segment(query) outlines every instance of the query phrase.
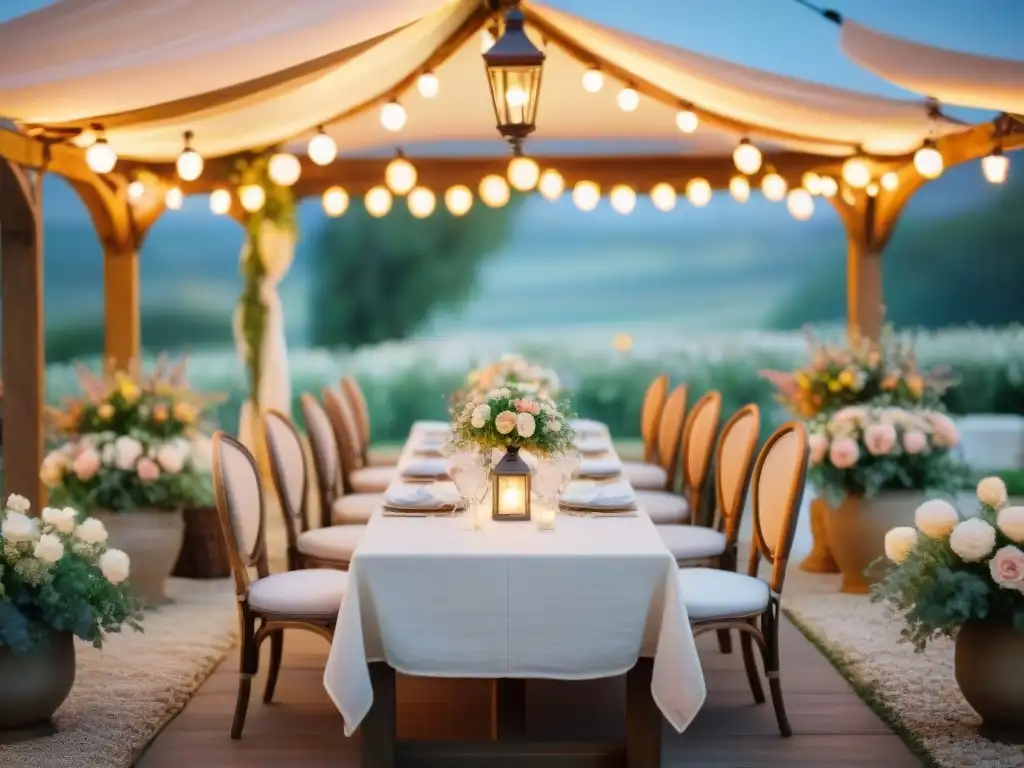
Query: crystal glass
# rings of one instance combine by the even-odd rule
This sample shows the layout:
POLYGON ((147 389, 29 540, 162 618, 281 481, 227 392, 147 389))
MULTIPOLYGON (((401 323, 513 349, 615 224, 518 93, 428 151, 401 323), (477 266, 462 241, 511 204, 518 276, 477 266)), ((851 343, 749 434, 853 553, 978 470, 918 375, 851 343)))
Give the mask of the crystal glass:
POLYGON ((478 450, 465 451, 465 463, 461 466, 460 495, 464 490, 471 530, 481 530, 480 516, 482 511, 482 503, 490 487, 490 452, 484 453, 478 450))

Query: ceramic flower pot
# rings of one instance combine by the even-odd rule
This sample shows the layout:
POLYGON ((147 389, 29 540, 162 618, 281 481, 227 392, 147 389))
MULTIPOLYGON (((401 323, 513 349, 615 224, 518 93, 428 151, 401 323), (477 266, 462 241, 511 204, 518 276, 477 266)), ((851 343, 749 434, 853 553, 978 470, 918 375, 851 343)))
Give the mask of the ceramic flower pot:
POLYGON ((0 744, 9 743, 54 733, 50 719, 68 696, 74 684, 76 669, 74 640, 71 633, 53 631, 45 642, 28 652, 18 653, 6 646, 0 646, 0 744))
POLYGON ((133 592, 146 607, 158 606, 169 601, 165 593, 165 583, 176 563, 182 547, 184 532, 183 514, 181 510, 148 510, 141 509, 127 512, 97 511, 92 515, 105 525, 109 534, 108 545, 124 551, 131 560, 129 583, 133 592))
POLYGON ((1009 623, 976 620, 965 623, 958 634, 955 645, 955 678, 966 700, 982 718, 979 734, 991 740, 1015 744, 1024 743, 1024 665, 1020 664, 1024 656, 1024 632, 1015 630, 1009 623))

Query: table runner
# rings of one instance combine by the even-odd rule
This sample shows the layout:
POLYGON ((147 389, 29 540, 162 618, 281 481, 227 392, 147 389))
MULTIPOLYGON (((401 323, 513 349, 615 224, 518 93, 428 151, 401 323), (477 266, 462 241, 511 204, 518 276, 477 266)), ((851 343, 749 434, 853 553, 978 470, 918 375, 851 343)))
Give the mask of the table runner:
MULTIPOLYGON (((702 705, 707 691, 684 604, 678 593, 675 562, 646 513, 630 518, 601 519, 560 515, 554 532, 539 532, 535 523, 483 520, 481 531, 472 531, 466 516, 395 518, 376 511, 369 522, 351 561, 349 588, 341 608, 324 678, 325 688, 344 717, 346 734, 351 736, 370 709, 373 698, 368 662, 383 661, 402 673, 432 677, 588 679, 624 674, 643 656, 654 657, 652 695, 666 718, 679 732, 685 729, 702 705)), ((399 466, 410 460, 427 427, 417 422, 400 457, 399 466)))

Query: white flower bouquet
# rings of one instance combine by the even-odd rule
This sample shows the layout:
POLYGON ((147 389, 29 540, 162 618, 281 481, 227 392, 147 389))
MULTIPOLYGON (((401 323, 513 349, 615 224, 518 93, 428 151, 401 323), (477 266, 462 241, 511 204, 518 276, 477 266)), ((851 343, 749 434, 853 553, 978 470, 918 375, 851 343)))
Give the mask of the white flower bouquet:
POLYGON ((0 517, 0 647, 7 646, 20 653, 32 650, 54 632, 68 632, 100 648, 107 633, 119 631, 124 623, 141 632, 141 611, 127 584, 130 566, 129 558, 123 551, 106 547, 107 531, 99 520, 81 517, 74 508, 45 508, 39 518, 29 517, 29 500, 11 494, 0 517))
POLYGON ((458 449, 473 446, 488 452, 494 448, 524 448, 536 455, 544 457, 566 453, 572 448, 572 434, 566 422, 570 416, 566 404, 560 405, 554 401, 512 386, 494 389, 462 406, 455 414, 452 447, 458 449))
POLYGON ((502 356, 499 360, 471 371, 467 377, 467 385, 470 392, 484 392, 503 387, 514 387, 523 392, 553 399, 558 396, 560 388, 559 378, 554 371, 529 361, 520 355, 509 354, 502 356))

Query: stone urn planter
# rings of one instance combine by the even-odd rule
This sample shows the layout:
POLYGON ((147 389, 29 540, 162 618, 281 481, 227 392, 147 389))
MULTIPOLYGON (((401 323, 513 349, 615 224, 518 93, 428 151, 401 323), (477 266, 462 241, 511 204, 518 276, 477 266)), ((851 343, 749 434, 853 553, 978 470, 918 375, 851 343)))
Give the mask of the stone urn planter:
POLYGON ((133 592, 146 608, 168 603, 169 599, 165 593, 165 582, 172 572, 182 547, 184 532, 183 512, 179 509, 172 510, 138 509, 128 512, 116 512, 105 510, 97 510, 91 515, 105 524, 109 534, 108 545, 122 550, 129 556, 131 563, 131 577, 130 582, 133 592))
POLYGON ((973 620, 964 624, 958 633, 955 645, 955 678, 966 700, 983 719, 978 733, 991 740, 1014 744, 1024 744, 1024 658, 1024 633, 1014 629, 1010 623, 990 620, 973 620))
POLYGON ((67 697, 75 682, 76 666, 74 640, 71 633, 52 631, 47 640, 31 651, 19 653, 8 647, 0 647, 0 745, 54 734, 55 730, 51 718, 67 697))

